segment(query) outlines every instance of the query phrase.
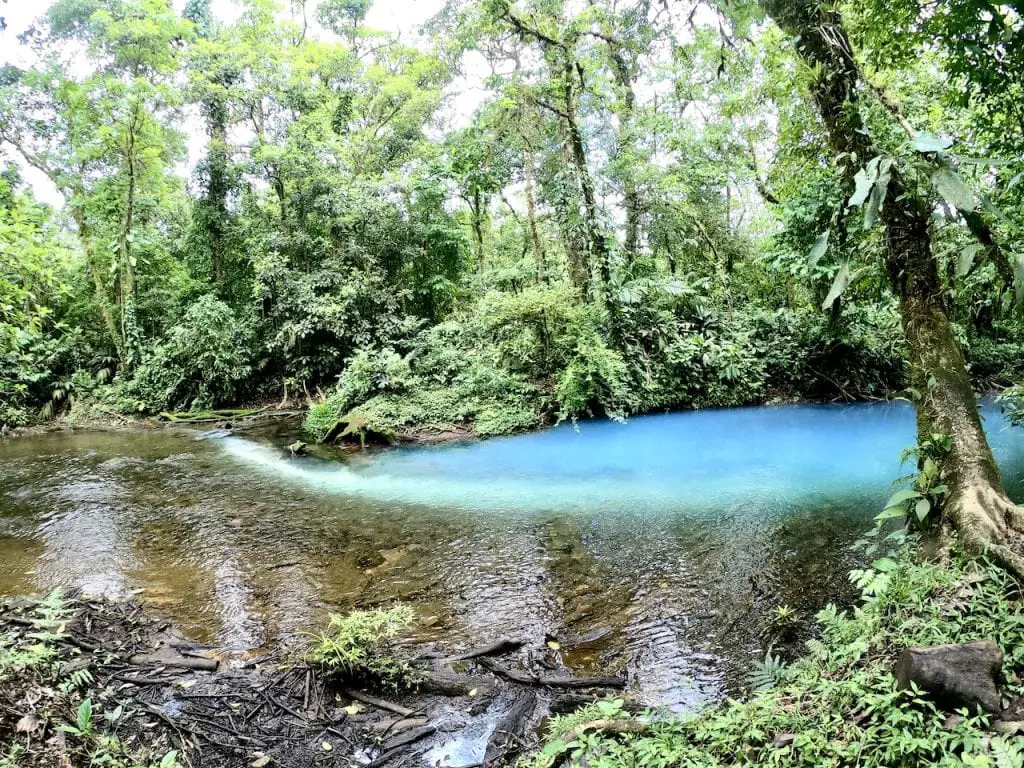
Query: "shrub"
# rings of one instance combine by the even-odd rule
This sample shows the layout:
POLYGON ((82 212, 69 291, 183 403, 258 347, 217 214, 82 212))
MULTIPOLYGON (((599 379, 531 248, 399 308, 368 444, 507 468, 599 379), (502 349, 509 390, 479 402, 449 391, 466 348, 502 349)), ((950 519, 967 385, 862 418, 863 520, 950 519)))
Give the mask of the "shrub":
POLYGON ((632 396, 627 366, 621 355, 608 347, 600 337, 595 334, 589 340, 580 342, 572 356, 559 376, 555 389, 555 397, 560 407, 560 418, 567 418, 582 414, 604 414, 621 418, 635 409, 639 402, 632 396))
POLYGON ((395 687, 415 684, 418 680, 418 673, 409 660, 394 644, 395 638, 414 623, 415 615, 410 607, 399 604, 385 610, 355 611, 345 615, 331 614, 327 631, 318 636, 308 655, 312 662, 320 664, 345 679, 379 682, 395 687))
POLYGON ((155 345, 143 359, 133 379, 122 384, 120 395, 131 408, 145 412, 153 412, 166 409, 179 410, 211 408, 219 404, 236 401, 251 370, 250 332, 226 304, 210 295, 204 295, 191 305, 180 322, 170 328, 163 340, 155 345))

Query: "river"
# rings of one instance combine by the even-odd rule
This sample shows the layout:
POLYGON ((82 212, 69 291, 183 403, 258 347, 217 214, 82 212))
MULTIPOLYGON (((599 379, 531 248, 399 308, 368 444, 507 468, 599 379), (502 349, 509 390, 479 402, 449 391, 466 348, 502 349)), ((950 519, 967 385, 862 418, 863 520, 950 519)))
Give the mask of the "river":
MULTIPOLYGON (((898 456, 913 440, 913 413, 905 402, 843 405, 793 405, 640 416, 626 422, 588 421, 525 435, 459 444, 352 453, 318 447, 313 456, 293 457, 283 447, 297 436, 297 424, 278 425, 211 440, 189 430, 54 433, 0 442, 0 594, 20 594, 69 585, 93 594, 136 597, 198 639, 239 655, 274 644, 302 645, 330 611, 407 600, 420 615, 419 639, 471 644, 511 635, 559 641, 570 666, 622 670, 649 701, 688 711, 740 689, 761 648, 761 634, 777 605, 787 604, 806 620, 827 602, 853 599, 845 574, 863 559, 850 545, 867 529, 901 470, 898 456)), ((1021 499, 1024 479, 1024 430, 1010 429, 990 402, 984 407, 988 430, 1011 492, 1021 499)))

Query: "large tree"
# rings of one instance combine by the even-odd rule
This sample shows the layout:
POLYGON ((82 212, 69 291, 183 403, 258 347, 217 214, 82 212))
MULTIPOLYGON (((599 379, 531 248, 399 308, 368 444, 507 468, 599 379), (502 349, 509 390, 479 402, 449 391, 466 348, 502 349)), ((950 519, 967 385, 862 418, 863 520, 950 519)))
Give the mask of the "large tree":
MULTIPOLYGON (((975 553, 987 552, 1016 573, 1024 574, 1024 512, 1008 498, 981 423, 975 393, 950 322, 947 296, 943 289, 931 235, 932 200, 912 183, 898 163, 886 158, 887 184, 877 185, 875 204, 884 232, 884 259, 888 279, 899 302, 917 407, 919 442, 937 434, 948 437, 950 449, 945 468, 948 490, 944 506, 944 520, 958 531, 966 548, 975 553)), ((861 116, 861 95, 866 85, 839 11, 817 0, 763 0, 763 8, 787 34, 794 38, 798 55, 814 72, 811 93, 838 161, 851 183, 864 165, 885 154, 861 116)))

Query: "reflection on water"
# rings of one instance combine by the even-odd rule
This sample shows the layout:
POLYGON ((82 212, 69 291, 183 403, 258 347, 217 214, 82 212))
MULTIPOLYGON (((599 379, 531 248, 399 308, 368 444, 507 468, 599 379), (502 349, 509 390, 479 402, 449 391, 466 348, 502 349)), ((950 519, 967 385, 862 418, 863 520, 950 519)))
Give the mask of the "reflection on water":
MULTIPOLYGON (((783 602, 809 615, 830 599, 849 599, 844 574, 855 563, 848 544, 862 533, 899 470, 897 455, 912 439, 912 413, 902 405, 798 406, 689 413, 563 426, 546 432, 473 444, 386 451, 349 458, 326 451, 318 457, 291 458, 282 447, 294 437, 295 427, 219 440, 199 440, 185 431, 55 434, 0 443, 0 592, 12 594, 72 584, 93 593, 126 594, 137 590, 151 607, 200 639, 239 652, 274 642, 303 643, 328 611, 405 599, 425 618, 424 637, 471 643, 519 634, 540 643, 547 634, 560 639, 569 664, 607 668, 622 666, 649 699, 682 708, 696 707, 735 687, 760 651, 759 632, 773 607, 783 602)), ((1012 489, 1024 475, 1024 440, 989 409, 990 433, 1012 489)))

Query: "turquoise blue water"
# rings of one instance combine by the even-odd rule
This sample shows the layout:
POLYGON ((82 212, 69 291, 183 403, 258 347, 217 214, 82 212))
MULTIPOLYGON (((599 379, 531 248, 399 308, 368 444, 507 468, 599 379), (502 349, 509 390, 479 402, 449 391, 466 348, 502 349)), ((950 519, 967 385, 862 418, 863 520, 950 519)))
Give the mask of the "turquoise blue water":
MULTIPOLYGON (((807 500, 819 502, 861 500, 867 509, 881 501, 896 478, 910 471, 910 465, 900 466, 900 452, 914 443, 913 409, 907 402, 837 405, 807 404, 688 412, 636 417, 624 423, 605 420, 581 421, 530 434, 459 444, 384 451, 344 464, 307 457, 290 458, 277 448, 234 437, 220 441, 225 451, 237 459, 319 491, 396 502, 512 514, 533 510, 584 510, 589 514, 627 510, 711 517, 742 502, 753 502, 755 509, 781 511, 807 500)), ((996 406, 989 401, 983 407, 988 435, 1013 491, 1024 476, 1024 430, 1010 428, 996 406)))
MULTIPOLYGON (((133 595, 195 637, 238 653, 282 642, 301 646, 323 625, 325 613, 403 600, 424 620, 419 635, 453 649, 480 645, 506 635, 526 638, 535 653, 548 653, 547 636, 559 639, 565 663, 579 668, 622 671, 643 701, 689 710, 742 690, 752 664, 764 655, 766 627, 780 604, 788 605, 806 623, 829 600, 847 606, 855 599, 846 574, 866 558, 852 543, 862 537, 900 473, 899 453, 913 442, 913 412, 906 402, 848 405, 794 405, 643 416, 625 422, 587 421, 530 434, 468 443, 356 453, 317 448, 317 456, 292 458, 285 447, 299 435, 294 422, 217 439, 183 430, 58 433, 0 442, 0 594, 24 594, 68 584, 94 594, 133 595), (572 641, 596 633, 601 639, 575 647, 572 641)), ((988 430, 1012 495, 1024 497, 1024 430, 1009 429, 992 403, 985 404, 988 430)))

